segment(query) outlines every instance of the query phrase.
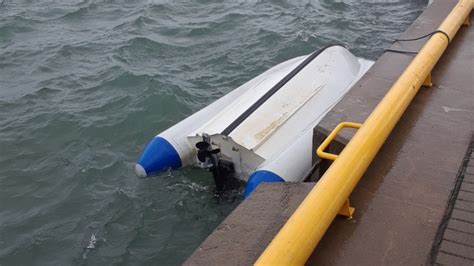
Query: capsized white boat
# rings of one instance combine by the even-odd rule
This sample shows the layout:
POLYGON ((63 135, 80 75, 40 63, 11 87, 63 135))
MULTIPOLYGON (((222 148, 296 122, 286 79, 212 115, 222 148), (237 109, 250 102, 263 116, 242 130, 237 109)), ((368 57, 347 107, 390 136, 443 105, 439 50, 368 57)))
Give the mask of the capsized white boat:
POLYGON ((311 170, 312 156, 312 131, 325 115, 361 77, 373 65, 372 61, 356 57, 343 47, 335 45, 311 54, 288 60, 275 66, 229 93, 211 104, 153 138, 143 152, 135 167, 136 174, 141 177, 157 174, 163 171, 193 165, 202 167, 212 171, 218 191, 224 189, 227 179, 232 176, 247 182, 244 194, 246 198, 261 182, 302 182, 311 170))

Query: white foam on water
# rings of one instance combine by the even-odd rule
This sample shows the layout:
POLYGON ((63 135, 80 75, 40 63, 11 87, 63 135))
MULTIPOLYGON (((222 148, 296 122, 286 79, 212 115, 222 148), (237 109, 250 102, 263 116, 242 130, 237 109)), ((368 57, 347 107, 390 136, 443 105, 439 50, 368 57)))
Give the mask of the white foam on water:
POLYGON ((92 233, 89 241, 88 245, 84 248, 83 259, 87 259, 87 256, 90 251, 96 248, 96 244, 100 241, 107 241, 104 239, 99 239, 94 235, 96 234, 92 233))
POLYGON ((97 240, 96 236, 92 233, 88 246, 87 245, 86 249, 94 249, 97 242, 97 240))

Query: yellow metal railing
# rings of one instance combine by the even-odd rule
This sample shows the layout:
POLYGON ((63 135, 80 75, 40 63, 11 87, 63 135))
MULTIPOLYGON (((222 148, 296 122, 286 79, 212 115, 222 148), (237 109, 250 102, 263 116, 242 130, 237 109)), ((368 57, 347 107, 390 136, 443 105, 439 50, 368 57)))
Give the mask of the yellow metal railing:
POLYGON ((319 181, 306 197, 297 209, 256 262, 256 265, 303 265, 307 260, 334 219, 344 205, 365 171, 388 136, 424 82, 429 76, 432 69, 439 59, 463 23, 465 23, 473 7, 473 0, 460 0, 443 22, 438 29, 444 33, 436 33, 431 37, 363 124, 319 181))
POLYGON ((328 153, 324 151, 334 139, 341 129, 348 127, 358 129, 363 125, 359 123, 349 122, 343 122, 339 124, 336 127, 328 136, 318 148, 317 150, 317 154, 320 158, 332 160, 336 160, 338 156, 334 154, 328 153))

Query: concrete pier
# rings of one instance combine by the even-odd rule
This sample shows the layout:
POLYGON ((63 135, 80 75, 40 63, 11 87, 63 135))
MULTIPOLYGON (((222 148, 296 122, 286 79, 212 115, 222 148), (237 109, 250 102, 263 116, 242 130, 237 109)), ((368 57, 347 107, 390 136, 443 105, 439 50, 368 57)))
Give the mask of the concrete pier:
MULTIPOLYGON (((380 151, 351 196, 351 203, 357 209, 352 220, 337 216, 309 260, 307 264, 340 265, 374 265, 397 264, 414 265, 440 263, 474 265, 474 243, 468 239, 474 239, 474 194, 465 157, 468 153, 474 128, 474 31, 471 26, 461 28, 432 73, 433 87, 421 89, 380 151)), ((273 184, 263 184, 229 216, 201 245, 184 264, 189 265, 250 265, 257 259, 314 184, 310 183, 290 184, 273 184)), ((371 69, 322 121, 314 131, 314 150, 337 124, 344 121, 363 122, 410 62, 415 55, 391 52, 385 52, 371 69)), ((417 37, 434 31, 457 2, 453 0, 445 1, 436 1, 425 10, 400 38, 404 39, 417 37)), ((396 43, 389 49, 417 52, 427 39, 417 41, 396 43)), ((334 152, 342 149, 352 136, 351 130, 343 130, 331 148, 334 152)), ((330 162, 323 162, 320 167, 311 178, 315 181, 325 170, 330 162)))

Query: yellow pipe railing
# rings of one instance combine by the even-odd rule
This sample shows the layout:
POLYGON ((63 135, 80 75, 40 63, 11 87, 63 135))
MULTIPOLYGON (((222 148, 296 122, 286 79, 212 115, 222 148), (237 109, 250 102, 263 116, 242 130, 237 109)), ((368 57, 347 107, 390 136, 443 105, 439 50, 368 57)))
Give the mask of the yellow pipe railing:
POLYGON ((474 0, 460 0, 443 22, 438 29, 447 34, 437 33, 431 37, 381 101, 349 142, 341 153, 307 196, 256 262, 256 265, 303 265, 307 260, 359 181, 363 174, 390 133, 447 47, 449 42, 455 35, 472 10, 474 0))

